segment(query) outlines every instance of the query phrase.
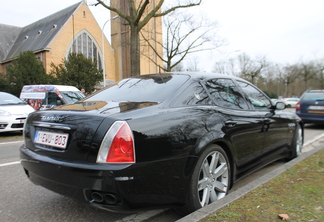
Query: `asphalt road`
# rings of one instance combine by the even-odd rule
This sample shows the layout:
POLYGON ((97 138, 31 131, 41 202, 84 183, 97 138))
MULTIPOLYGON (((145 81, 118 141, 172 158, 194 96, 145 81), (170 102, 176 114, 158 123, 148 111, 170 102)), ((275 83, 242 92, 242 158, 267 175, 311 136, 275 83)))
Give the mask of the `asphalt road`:
MULTIPOLYGON (((23 143, 21 140, 15 141, 9 141, 1 140, 0 145, 0 173, 1 183, 0 187, 1 191, 0 200, 0 221, 14 221, 25 222, 34 221, 43 222, 84 221, 90 222, 93 221, 143 221, 158 213, 163 211, 163 209, 155 211, 145 212, 141 212, 137 214, 119 214, 101 210, 92 207, 55 193, 33 184, 27 179, 19 162, 19 146, 23 143)), ((232 190, 236 190, 241 186, 245 185, 284 163, 285 162, 279 161, 262 170, 258 171, 235 185, 232 190)), ((324 125, 317 125, 307 124, 305 132, 305 144, 324 133, 324 125)), ((181 217, 172 211, 168 211, 165 215, 150 220, 153 221, 174 221, 181 217)))

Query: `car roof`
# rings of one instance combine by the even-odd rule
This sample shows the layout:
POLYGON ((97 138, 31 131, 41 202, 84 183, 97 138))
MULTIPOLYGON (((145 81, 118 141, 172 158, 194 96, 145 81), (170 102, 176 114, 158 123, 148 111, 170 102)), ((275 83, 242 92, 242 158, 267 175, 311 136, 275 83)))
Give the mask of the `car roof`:
MULTIPOLYGON (((248 82, 247 81, 238 77, 233 76, 231 75, 218 73, 204 72, 196 72, 182 71, 180 72, 167 72, 163 73, 149 74, 146 76, 155 75, 161 75, 165 74, 176 75, 187 75, 191 77, 191 78, 198 79, 203 79, 220 78, 226 78, 235 79, 248 82)), ((141 76, 143 76, 142 74, 141 76)))
POLYGON ((24 87, 23 85, 22 92, 24 92, 44 90, 46 89, 46 91, 55 91, 57 88, 60 91, 78 91, 80 90, 73 86, 63 85, 25 85, 24 87))
POLYGON ((324 90, 308 90, 307 93, 324 93, 324 90))
POLYGON ((0 91, 0 94, 7 94, 18 98, 18 97, 10 93, 6 92, 0 91))

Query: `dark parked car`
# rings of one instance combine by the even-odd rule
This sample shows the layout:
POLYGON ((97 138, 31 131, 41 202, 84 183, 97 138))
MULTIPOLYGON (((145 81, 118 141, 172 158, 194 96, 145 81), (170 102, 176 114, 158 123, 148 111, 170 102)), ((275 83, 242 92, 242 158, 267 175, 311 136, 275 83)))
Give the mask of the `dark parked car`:
POLYGON ((324 90, 307 90, 302 96, 297 104, 296 109, 296 114, 302 119, 304 123, 324 123, 324 90))
POLYGON ((264 93, 248 82, 239 78, 222 74, 190 73, 164 73, 162 74, 144 75, 125 79, 74 104, 54 108, 50 110, 36 112, 30 115, 25 126, 25 144, 20 148, 21 163, 29 179, 35 183, 58 193, 79 199, 99 208, 114 211, 132 211, 150 207, 174 207, 184 213, 192 212, 225 196, 235 181, 255 170, 278 159, 292 159, 300 154, 303 142, 303 124, 296 114, 283 111, 285 104, 280 102, 273 106, 271 101, 264 93))

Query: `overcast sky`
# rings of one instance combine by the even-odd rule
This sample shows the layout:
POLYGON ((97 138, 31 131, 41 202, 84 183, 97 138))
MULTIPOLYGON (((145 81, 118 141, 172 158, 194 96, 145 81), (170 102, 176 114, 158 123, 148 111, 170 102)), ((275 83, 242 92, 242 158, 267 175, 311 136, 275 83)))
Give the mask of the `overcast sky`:
MULTIPOLYGON (((227 39, 229 45, 218 50, 219 52, 211 54, 220 57, 234 57, 238 53, 245 52, 252 57, 260 55, 267 57, 270 61, 283 64, 290 64, 295 63, 301 60, 306 61, 313 59, 324 58, 324 0, 213 0, 203 0, 203 5, 194 8, 196 13, 203 13, 211 20, 218 21, 220 28, 220 34, 227 39)), ((6 0, 1 2, 0 15, 0 23, 5 24, 23 27, 82 0, 6 0)), ((102 7, 98 7, 91 6, 90 8, 97 19, 100 27, 109 19, 110 12, 102 7)), ((106 32, 109 28, 108 25, 105 28, 106 32)), ((88 2, 94 2, 94 0, 89 0, 88 2)))

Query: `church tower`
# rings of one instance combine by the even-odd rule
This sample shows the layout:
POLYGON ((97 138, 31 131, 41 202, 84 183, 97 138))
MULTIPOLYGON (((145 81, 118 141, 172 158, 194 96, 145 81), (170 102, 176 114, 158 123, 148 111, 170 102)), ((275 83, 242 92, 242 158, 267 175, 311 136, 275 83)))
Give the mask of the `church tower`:
MULTIPOLYGON (((163 66, 163 63, 154 52, 155 51, 162 55, 163 55, 162 40, 162 20, 161 16, 156 18, 152 18, 148 23, 141 31, 145 38, 145 39, 149 39, 150 43, 155 49, 153 50, 147 43, 141 35, 140 37, 141 59, 141 74, 157 73, 160 71, 159 66, 163 66)), ((115 51, 115 60, 116 74, 115 79, 120 80, 131 76, 130 57, 130 28, 126 21, 123 18, 119 17, 111 21, 111 44, 115 51)), ((111 0, 110 2, 111 6, 117 8, 122 12, 129 15, 129 0, 111 0)), ((154 8, 158 0, 154 0, 149 2, 148 11, 154 8)), ((111 12, 111 19, 117 15, 115 12, 111 12)), ((139 4, 140 0, 135 0, 135 4, 139 4)))

